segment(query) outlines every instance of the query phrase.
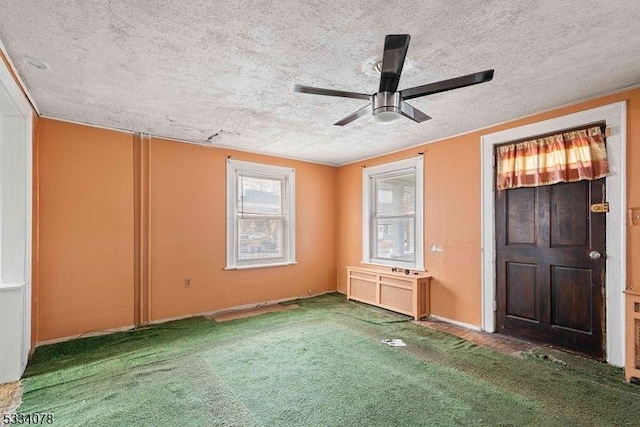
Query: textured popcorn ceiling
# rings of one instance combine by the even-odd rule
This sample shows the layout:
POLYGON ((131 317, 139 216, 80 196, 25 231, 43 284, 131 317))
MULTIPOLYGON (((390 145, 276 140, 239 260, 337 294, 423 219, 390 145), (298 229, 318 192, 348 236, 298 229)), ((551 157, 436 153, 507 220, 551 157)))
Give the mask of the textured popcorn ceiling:
POLYGON ((213 1, 209 0, 141 1, 1 0, 0 5, 0 37, 42 114, 51 117, 190 141, 332 164, 341 164, 457 134, 634 85, 640 84, 640 4, 639 0, 449 1, 299 1, 213 1), (434 119, 420 124, 405 120, 381 126, 368 115, 343 128, 331 124, 365 105, 366 101, 293 93, 293 84, 300 84, 369 93, 376 92, 379 77, 371 66, 381 58, 385 34, 409 33, 412 37, 399 90, 490 68, 496 69, 493 82, 410 101, 434 119), (47 72, 27 65, 21 59, 26 55, 42 58, 52 67, 47 72))

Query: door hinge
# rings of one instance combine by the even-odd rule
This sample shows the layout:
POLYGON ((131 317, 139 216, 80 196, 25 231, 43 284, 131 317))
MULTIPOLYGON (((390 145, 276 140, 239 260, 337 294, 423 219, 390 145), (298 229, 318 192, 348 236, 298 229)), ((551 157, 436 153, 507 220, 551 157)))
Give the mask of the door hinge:
POLYGON ((492 303, 492 307, 494 313, 495 312, 497 311, 497 299, 494 299, 492 303))
POLYGON ((608 213, 609 211, 609 205, 608 201, 603 203, 599 203, 593 204, 591 206, 591 211, 595 213, 608 213))

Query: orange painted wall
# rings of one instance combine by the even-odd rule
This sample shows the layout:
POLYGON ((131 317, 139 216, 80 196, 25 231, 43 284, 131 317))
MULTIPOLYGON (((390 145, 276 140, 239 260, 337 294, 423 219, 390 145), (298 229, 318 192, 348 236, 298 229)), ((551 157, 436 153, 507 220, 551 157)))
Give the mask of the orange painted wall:
MULTIPOLYGON (((426 247, 432 242, 445 246, 445 252, 435 255, 425 250, 426 267, 434 276, 431 292, 433 314, 475 325, 481 324, 480 193, 480 136, 485 134, 623 100, 628 100, 628 206, 640 206, 640 97, 639 88, 453 138, 337 168, 284 159, 152 138, 150 145, 150 233, 151 321, 173 318, 245 304, 315 294, 336 289, 345 292, 345 266, 361 262, 361 166, 379 164, 425 152, 426 247), (225 160, 229 154, 235 159, 291 166, 297 169, 297 265, 249 270, 225 271, 225 160), (192 287, 184 288, 184 278, 191 277, 192 287)), ((132 325, 134 317, 133 135, 40 118, 37 127, 36 150, 38 167, 35 173, 38 190, 36 274, 37 287, 34 296, 38 342, 67 337, 92 331, 132 325)), ((628 227, 628 285, 640 290, 640 264, 633 262, 640 252, 640 227, 628 227)))
MULTIPOLYGON (((337 174, 337 247, 338 291, 346 292, 345 266, 359 265, 361 260, 361 219, 362 187, 361 168, 414 156, 424 151, 425 163, 425 266, 433 275, 431 290, 431 313, 450 319, 477 326, 481 325, 481 243, 480 202, 481 198, 480 175, 480 139, 483 135, 612 103, 627 100, 628 122, 627 145, 627 201, 629 207, 640 205, 640 88, 540 114, 464 135, 447 139, 341 167, 337 174), (432 242, 445 247, 442 254, 432 254, 427 250, 432 242)), ((640 253, 640 226, 627 228, 628 244, 628 286, 640 290, 640 263, 634 262, 640 253)))
MULTIPOLYGON (((153 138, 150 142, 149 207, 150 241, 150 309, 152 321, 184 316, 246 304, 304 296, 335 290, 335 233, 336 223, 335 200, 336 169, 332 167, 153 138), (229 154, 236 159, 296 167, 296 199, 297 265, 225 272, 226 160, 229 154), (190 277, 192 286, 186 289, 183 280, 190 277)), ((39 243, 37 272, 39 279, 39 314, 37 321, 39 342, 69 337, 93 331, 130 326, 134 323, 134 238, 134 135, 40 118, 38 145, 39 243)))
POLYGON ((87 332, 133 325, 133 172, 132 135, 118 132, 71 124, 48 119, 40 119, 38 145, 38 255, 38 340, 43 341, 83 334, 87 332))
POLYGON ((151 277, 151 320, 170 318, 257 302, 303 296, 335 290, 335 226, 335 168, 297 161, 175 142, 152 138, 150 145, 151 277), (296 241, 297 265, 230 271, 225 271, 226 243, 226 161, 229 154, 235 159, 296 168, 296 241), (191 288, 185 288, 184 280, 191 277, 191 288))

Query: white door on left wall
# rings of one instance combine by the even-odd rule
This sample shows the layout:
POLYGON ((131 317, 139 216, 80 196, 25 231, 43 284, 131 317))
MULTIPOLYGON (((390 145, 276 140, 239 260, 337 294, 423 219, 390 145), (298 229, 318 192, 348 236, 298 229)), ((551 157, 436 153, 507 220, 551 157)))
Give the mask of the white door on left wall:
POLYGON ((31 264, 32 166, 32 112, 29 104, 2 61, 0 61, 0 384, 16 381, 20 378, 27 364, 31 340, 31 264))

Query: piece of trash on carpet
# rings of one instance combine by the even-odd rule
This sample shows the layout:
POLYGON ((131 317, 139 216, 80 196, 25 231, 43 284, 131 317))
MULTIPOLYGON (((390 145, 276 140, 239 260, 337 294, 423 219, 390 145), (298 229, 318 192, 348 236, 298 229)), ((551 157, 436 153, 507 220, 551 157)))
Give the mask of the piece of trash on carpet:
POLYGON ((406 344, 400 339, 383 339, 382 342, 388 344, 389 346, 398 347, 406 346, 406 344))

